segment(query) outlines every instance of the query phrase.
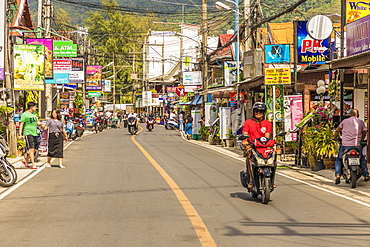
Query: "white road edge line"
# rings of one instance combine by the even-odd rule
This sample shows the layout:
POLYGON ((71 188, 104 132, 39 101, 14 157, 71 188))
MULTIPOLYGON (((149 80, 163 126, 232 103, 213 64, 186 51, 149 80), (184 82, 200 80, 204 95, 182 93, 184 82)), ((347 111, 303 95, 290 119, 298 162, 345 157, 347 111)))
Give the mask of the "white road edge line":
MULTIPOLYGON (((18 183, 17 183, 11 187, 7 190, 3 192, 0 196, 0 200, 4 199, 5 197, 14 191, 22 185, 28 181, 42 171, 46 166, 45 167, 46 162, 44 162, 38 169, 27 176, 18 183)), ((74 141, 72 141, 68 143, 63 149, 64 150, 71 145, 74 141)), ((54 159, 53 157, 52 162, 54 159)))
MULTIPOLYGON (((370 204, 366 203, 356 199, 343 195, 340 194, 336 192, 331 191, 327 189, 323 188, 320 187, 296 178, 290 176, 279 172, 275 172, 278 174, 292 180, 297 181, 301 183, 305 184, 312 187, 323 191, 337 196, 351 201, 370 208, 370 204)), ((184 138, 183 139, 191 143, 207 148, 220 153, 236 159, 239 160, 244 161, 244 159, 240 158, 234 156, 217 149, 199 144, 200 143, 190 141, 184 138)))

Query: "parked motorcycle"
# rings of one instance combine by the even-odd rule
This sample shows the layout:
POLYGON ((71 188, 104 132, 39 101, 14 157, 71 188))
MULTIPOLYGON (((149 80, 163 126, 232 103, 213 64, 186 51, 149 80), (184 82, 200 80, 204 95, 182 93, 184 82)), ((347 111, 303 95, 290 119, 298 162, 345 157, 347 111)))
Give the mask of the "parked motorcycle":
POLYGON ((67 124, 66 125, 65 130, 66 128, 66 132, 68 139, 72 139, 72 137, 75 132, 75 128, 74 124, 72 120, 69 120, 67 124))
POLYGON ((177 121, 172 120, 168 120, 167 122, 166 120, 165 127, 168 131, 169 130, 179 129, 179 125, 177 121))
POLYGON ((5 139, 1 136, 0 137, 0 186, 7 187, 8 187, 14 184, 17 180, 17 173, 15 169, 9 162, 6 158, 9 153, 9 148, 8 144, 5 139))
POLYGON ((130 134, 131 132, 131 135, 133 135, 137 133, 137 128, 136 123, 137 119, 134 117, 129 117, 127 123, 128 121, 128 130, 130 134))
POLYGON ((101 117, 96 117, 94 120, 94 129, 96 132, 96 133, 104 131, 103 130, 103 121, 101 117))
MULTIPOLYGON (((277 163, 276 159, 275 146, 280 144, 276 143, 276 141, 272 139, 261 137, 251 142, 251 149, 249 157, 245 160, 250 162, 251 169, 250 173, 252 177, 252 187, 248 189, 248 184, 250 180, 248 171, 240 171, 240 177, 243 187, 247 188, 249 193, 251 193, 254 198, 256 198, 261 194, 261 200, 263 204, 268 204, 270 200, 270 195, 274 188, 274 182, 277 163)), ((251 137, 245 135, 239 136, 239 140, 244 140, 251 137)), ((287 132, 281 132, 276 136, 284 136, 287 132)))
POLYGON ((152 131, 154 128, 154 118, 148 118, 146 124, 146 128, 150 131, 152 131))

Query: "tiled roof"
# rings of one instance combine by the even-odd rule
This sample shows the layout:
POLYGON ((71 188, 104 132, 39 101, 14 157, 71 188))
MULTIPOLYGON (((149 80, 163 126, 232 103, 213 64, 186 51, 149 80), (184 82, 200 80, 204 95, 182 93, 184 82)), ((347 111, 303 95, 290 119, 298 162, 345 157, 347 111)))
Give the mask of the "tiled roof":
MULTIPOLYGON (((13 30, 34 30, 34 27, 30 12, 29 3, 28 5, 28 0, 16 0, 17 8, 15 13, 14 14, 14 18, 10 24, 10 29, 13 30)), ((11 32, 11 35, 21 36, 19 33, 15 32, 11 32)))

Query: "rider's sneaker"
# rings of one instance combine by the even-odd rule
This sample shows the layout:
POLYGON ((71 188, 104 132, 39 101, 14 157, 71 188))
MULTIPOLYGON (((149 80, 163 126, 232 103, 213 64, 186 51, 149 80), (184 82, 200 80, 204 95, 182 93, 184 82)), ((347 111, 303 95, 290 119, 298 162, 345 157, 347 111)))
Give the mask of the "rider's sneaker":
POLYGON ((335 184, 340 184, 340 176, 336 176, 335 180, 335 184))
POLYGON ((366 177, 364 177, 364 181, 367 182, 370 180, 370 177, 368 176, 366 177))

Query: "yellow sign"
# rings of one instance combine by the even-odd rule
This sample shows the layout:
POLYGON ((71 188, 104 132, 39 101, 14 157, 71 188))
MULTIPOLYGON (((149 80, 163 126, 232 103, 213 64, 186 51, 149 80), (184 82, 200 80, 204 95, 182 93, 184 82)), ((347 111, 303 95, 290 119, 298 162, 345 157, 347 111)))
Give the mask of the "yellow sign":
POLYGON ((270 69, 265 68, 265 84, 268 85, 274 85, 291 84, 291 75, 290 68, 268 68, 270 69))
POLYGON ((355 21, 366 16, 370 15, 370 3, 369 1, 357 0, 352 1, 350 0, 346 0, 346 22, 347 24, 355 21))

